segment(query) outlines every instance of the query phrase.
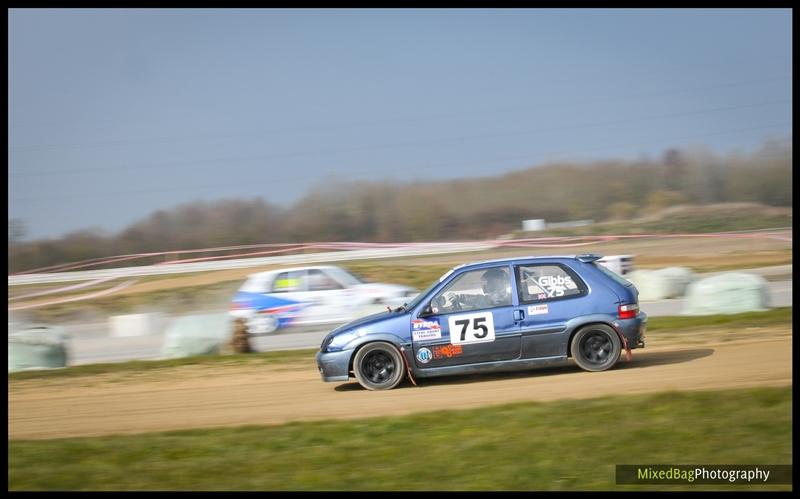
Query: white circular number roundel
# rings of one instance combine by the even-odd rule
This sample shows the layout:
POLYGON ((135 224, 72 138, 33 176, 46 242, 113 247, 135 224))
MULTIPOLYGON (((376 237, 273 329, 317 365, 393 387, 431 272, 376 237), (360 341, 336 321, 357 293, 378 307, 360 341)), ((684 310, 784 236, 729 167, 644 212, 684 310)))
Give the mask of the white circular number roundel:
POLYGON ((457 315, 449 317, 448 321, 451 344, 463 344, 472 343, 491 342, 495 340, 495 331, 493 321, 493 316, 491 312, 481 312, 481 313, 457 315))

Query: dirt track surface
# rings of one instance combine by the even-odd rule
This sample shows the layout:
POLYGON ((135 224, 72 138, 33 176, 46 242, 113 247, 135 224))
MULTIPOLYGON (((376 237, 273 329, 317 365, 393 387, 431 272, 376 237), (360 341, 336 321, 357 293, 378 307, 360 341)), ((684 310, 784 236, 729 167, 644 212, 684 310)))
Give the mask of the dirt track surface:
POLYGON ((416 387, 406 382, 394 391, 366 392, 354 381, 338 384, 322 383, 313 362, 266 368, 240 367, 189 367, 125 377, 18 381, 9 384, 9 439, 38 439, 132 433, 252 424, 278 424, 291 421, 359 418, 448 409, 460 409, 522 401, 544 401, 660 391, 790 385, 792 381, 790 330, 762 339, 650 348, 634 351, 632 363, 625 362, 624 356, 613 370, 599 373, 584 372, 571 362, 563 366, 512 373, 463 376, 419 380, 416 387))

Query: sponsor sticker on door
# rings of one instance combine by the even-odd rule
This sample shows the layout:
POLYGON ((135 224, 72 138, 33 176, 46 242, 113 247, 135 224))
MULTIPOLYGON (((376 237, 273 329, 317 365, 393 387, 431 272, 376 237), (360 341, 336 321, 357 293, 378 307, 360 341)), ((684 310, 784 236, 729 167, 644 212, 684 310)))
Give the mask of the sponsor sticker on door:
POLYGON ((441 328, 438 319, 430 320, 415 319, 411 321, 412 329, 412 337, 413 341, 417 341, 439 339, 441 338, 441 328))
POLYGON ((432 358, 432 354, 430 350, 426 348, 422 348, 418 350, 416 357, 419 362, 423 364, 427 364, 432 358))
POLYGON ((463 352, 462 345, 455 345, 449 344, 447 345, 442 345, 434 346, 432 350, 433 357, 434 359, 451 358, 456 356, 460 356, 463 352))
POLYGON ((541 305, 537 305, 529 306, 528 309, 528 315, 534 315, 547 314, 549 313, 548 306, 547 304, 543 304, 541 305))

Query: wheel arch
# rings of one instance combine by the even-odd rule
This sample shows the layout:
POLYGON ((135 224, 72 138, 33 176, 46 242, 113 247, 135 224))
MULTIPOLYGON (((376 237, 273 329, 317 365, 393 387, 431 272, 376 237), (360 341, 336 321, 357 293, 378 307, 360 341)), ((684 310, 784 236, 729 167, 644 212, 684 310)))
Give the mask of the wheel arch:
POLYGON ((610 327, 613 330, 619 335, 618 328, 613 325, 615 319, 611 316, 602 314, 604 315, 595 315, 574 319, 568 322, 567 330, 570 331, 566 344, 566 353, 568 358, 573 356, 572 355, 571 349, 574 336, 582 329, 588 326, 595 325, 602 325, 610 327))
POLYGON ((373 334, 360 338, 364 341, 359 342, 354 348, 348 363, 348 374, 353 372, 353 362, 359 350, 370 343, 383 342, 391 344, 395 347, 407 363, 408 360, 403 349, 405 343, 402 338, 390 333, 381 333, 379 334, 373 334))

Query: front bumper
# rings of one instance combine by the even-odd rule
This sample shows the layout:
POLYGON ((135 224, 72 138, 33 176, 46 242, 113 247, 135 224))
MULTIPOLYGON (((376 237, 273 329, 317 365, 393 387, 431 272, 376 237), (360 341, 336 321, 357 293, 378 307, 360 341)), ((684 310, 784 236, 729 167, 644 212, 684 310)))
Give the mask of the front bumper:
POLYGON ((316 361, 321 377, 324 382, 337 382, 349 380, 349 365, 353 350, 346 350, 334 352, 318 352, 316 356, 316 361))
POLYGON ((630 349, 643 348, 645 347, 645 336, 647 321, 647 314, 643 312, 639 312, 635 318, 615 321, 615 325, 620 333, 624 336, 630 349))

